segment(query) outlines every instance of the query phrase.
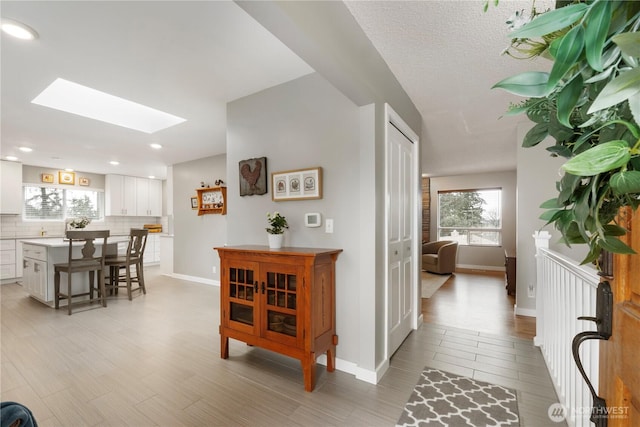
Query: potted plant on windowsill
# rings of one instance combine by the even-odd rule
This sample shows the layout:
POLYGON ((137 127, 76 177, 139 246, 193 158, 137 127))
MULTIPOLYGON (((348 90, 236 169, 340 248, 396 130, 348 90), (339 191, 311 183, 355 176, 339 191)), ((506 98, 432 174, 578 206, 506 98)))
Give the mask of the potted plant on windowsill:
POLYGON ((283 241, 284 231, 289 228, 286 218, 276 211, 272 214, 267 212, 267 217, 270 227, 266 228, 268 235, 269 247, 272 249, 278 249, 282 247, 283 241))
POLYGON ((512 43, 505 53, 515 57, 548 57, 553 63, 550 73, 533 71, 506 78, 493 86, 527 98, 519 104, 509 106, 508 114, 525 113, 535 124, 524 138, 523 147, 534 147, 549 135, 555 139, 555 144, 548 148, 552 156, 561 156, 568 159, 562 167, 565 173, 557 184, 558 196, 540 205, 545 211, 540 217, 559 229, 565 244, 589 244, 590 251, 582 263, 595 262, 603 250, 621 254, 631 254, 636 252, 618 238, 628 231, 616 222, 616 215, 634 212, 640 204, 640 32, 640 2, 616 2, 597 0, 586 2, 557 1, 555 10, 539 12, 533 8, 529 17, 524 19, 521 12, 510 22, 512 43))

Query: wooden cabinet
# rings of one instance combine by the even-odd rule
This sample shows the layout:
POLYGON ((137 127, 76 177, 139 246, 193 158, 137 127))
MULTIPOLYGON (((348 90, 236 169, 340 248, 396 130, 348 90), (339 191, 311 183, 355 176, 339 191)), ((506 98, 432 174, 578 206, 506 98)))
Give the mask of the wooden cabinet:
POLYGON ((136 178, 122 175, 105 175, 105 215, 110 216, 135 216, 137 212, 136 209, 136 178))
POLYGON ((17 277, 16 272, 16 257, 15 240, 11 239, 7 239, 5 240, 0 240, 0 279, 12 279, 17 277))
POLYGON ((516 257, 515 252, 511 251, 505 251, 505 260, 506 282, 506 288, 508 295, 516 295, 516 257))
POLYGON ((48 286, 49 281, 48 277, 49 273, 48 268, 48 251, 46 247, 24 243, 23 246, 23 284, 27 292, 31 295, 44 302, 52 304, 53 298, 53 277, 51 280, 52 287, 48 286))
POLYGON ((226 215, 227 207, 226 197, 227 191, 226 187, 215 187, 211 188, 196 188, 198 205, 198 215, 209 214, 217 214, 226 215))
POLYGON ((226 359, 229 355, 228 339, 232 338, 301 360, 305 390, 312 391, 315 384, 316 357, 325 352, 327 357, 327 371, 332 372, 335 368, 335 352, 338 341, 335 328, 335 262, 342 249, 286 248, 274 250, 264 246, 215 247, 221 258, 221 306, 220 313, 221 357, 226 359))
POLYGON ((22 214, 22 199, 23 195, 22 186, 22 164, 10 161, 0 161, 0 214, 22 214))

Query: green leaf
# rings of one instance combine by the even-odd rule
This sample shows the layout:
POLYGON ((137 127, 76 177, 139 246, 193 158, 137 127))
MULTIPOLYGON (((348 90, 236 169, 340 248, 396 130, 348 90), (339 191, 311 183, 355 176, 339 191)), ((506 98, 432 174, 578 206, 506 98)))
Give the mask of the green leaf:
POLYGON ((539 123, 541 124, 536 124, 533 128, 528 131, 524 138, 522 146, 526 148, 532 147, 538 144, 548 136, 548 125, 545 123, 539 123))
POLYGON ((614 192, 614 194, 619 195, 631 193, 640 193, 640 171, 630 170, 617 172, 613 175, 610 180, 610 185, 614 192))
POLYGON ((589 109, 587 114, 591 114, 595 112, 612 106, 621 103, 639 93, 640 93, 640 67, 632 69, 621 74, 606 85, 599 94, 589 109))
POLYGON ((585 19, 585 51, 587 60, 589 64, 595 71, 603 71, 602 58, 602 53, 605 41, 608 31, 611 18, 611 2, 601 0, 593 3, 585 19))
POLYGON ((602 246, 602 248, 610 252, 621 254, 633 254, 637 253, 634 250, 614 236, 605 235, 604 239, 598 238, 598 244, 602 246))
POLYGON ((620 226, 615 224, 607 224, 602 227, 605 233, 605 234, 613 236, 622 236, 626 234, 628 230, 623 227, 620 226))
POLYGON ((640 32, 628 32, 626 33, 622 33, 617 35, 612 38, 613 42, 627 55, 633 57, 640 57, 640 32))
POLYGON ((567 173, 579 176, 593 176, 603 172, 612 170, 627 164, 631 157, 629 144, 622 140, 614 140, 591 148, 577 155, 565 163, 562 167, 567 173))
POLYGON ((548 82, 549 74, 545 72, 529 71, 513 76, 507 78, 495 84, 492 88, 499 88, 520 96, 529 97, 539 97, 546 96, 549 92, 546 87, 548 82))
POLYGON ((549 76, 547 84, 547 88, 550 92, 570 69, 575 65, 583 50, 585 38, 584 29, 580 24, 565 34, 558 43, 557 49, 556 58, 549 76))
POLYGON ((553 221, 562 210, 558 209, 553 209, 543 212, 539 217, 539 219, 546 221, 549 223, 553 221))
POLYGON ((558 198, 551 198, 553 199, 549 199, 542 203, 539 207, 543 209, 557 209, 562 207, 558 202, 558 198))
POLYGON ((581 265, 589 264, 595 262, 598 258, 603 248, 599 245, 594 243, 589 245, 590 249, 587 255, 583 260, 581 263, 581 265))
POLYGON ((586 4, 581 3, 559 8, 539 15, 530 22, 519 29, 509 34, 509 38, 528 38, 539 37, 565 28, 573 24, 582 18, 588 8, 586 4))
POLYGON ((628 100, 629 107, 631 111, 633 118, 634 119, 636 123, 640 124, 640 92, 634 95, 630 96, 628 100))
POLYGON ((557 118, 560 123, 568 128, 572 128, 572 126, 569 119, 583 91, 583 80, 581 75, 577 75, 572 81, 565 85, 558 95, 557 100, 557 118))
POLYGON ((593 83, 606 79, 611 75, 614 68, 615 67, 611 66, 601 73, 594 75, 585 81, 585 83, 593 83))

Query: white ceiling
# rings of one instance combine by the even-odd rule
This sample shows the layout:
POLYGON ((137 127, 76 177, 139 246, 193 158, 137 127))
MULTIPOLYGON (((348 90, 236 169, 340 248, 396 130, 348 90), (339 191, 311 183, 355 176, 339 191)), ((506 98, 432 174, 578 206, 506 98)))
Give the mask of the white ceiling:
MULTIPOLYGON (((238 6, 229 1, 174 2, 1 2, 1 16, 24 22, 37 30, 40 36, 35 42, 24 42, 2 35, 2 141, 1 156, 17 155, 23 163, 54 168, 70 168, 87 172, 166 177, 165 166, 225 152, 226 103, 314 71, 238 6), (188 119, 182 124, 150 135, 35 105, 29 102, 57 76, 188 119), (18 152, 20 145, 34 148, 32 153, 18 152), (158 152, 148 147, 153 142, 165 146, 158 152), (119 166, 110 166, 111 159, 121 162, 119 166)), ((516 9, 530 9, 530 2, 501 1, 499 6, 482 13, 483 1, 440 1, 345 2, 348 8, 423 116, 423 172, 433 176, 516 169, 516 123, 523 118, 499 118, 514 97, 489 88, 499 79, 536 67, 529 61, 518 61, 499 55, 508 43, 505 21, 516 9)))
POLYGON ((20 41, 2 34, 2 158, 14 154, 25 164, 90 172, 165 177, 167 165, 223 153, 226 149, 226 102, 313 72, 314 71, 233 2, 25 2, 1 2, 1 16, 26 23, 40 34, 35 42, 20 41), (187 122, 153 134, 147 134, 31 104, 32 98, 59 77, 185 118, 187 122), (17 151, 20 145, 34 148, 30 154, 17 151), (149 148, 149 143, 160 143, 164 148, 160 151, 149 148), (109 165, 112 160, 120 161, 120 166, 109 165))

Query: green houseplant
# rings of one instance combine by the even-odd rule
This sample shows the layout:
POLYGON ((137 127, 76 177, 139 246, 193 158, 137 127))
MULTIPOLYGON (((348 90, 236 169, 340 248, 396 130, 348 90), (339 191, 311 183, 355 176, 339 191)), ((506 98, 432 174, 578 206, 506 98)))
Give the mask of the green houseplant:
POLYGON ((283 241, 283 236, 285 229, 289 228, 286 218, 276 211, 272 214, 267 212, 267 219, 270 227, 266 228, 268 239, 270 249, 278 249, 282 247, 283 241))
POLYGON ((628 231, 614 222, 622 207, 637 209, 640 204, 640 28, 640 1, 622 1, 591 0, 587 1, 557 1, 555 10, 539 12, 533 7, 529 18, 523 19, 521 12, 508 22, 513 30, 509 35, 511 43, 506 53, 515 57, 545 57, 553 61, 550 72, 534 71, 522 73, 502 80, 493 86, 527 98, 521 102, 510 106, 507 114, 525 113, 535 124, 524 138, 523 147, 533 147, 550 135, 556 143, 548 149, 553 156, 561 156, 568 159, 562 167, 565 173, 557 183, 558 196, 541 204, 544 211, 541 217, 560 231, 565 244, 589 244, 590 251, 582 263, 595 262, 603 249, 614 253, 629 254, 635 252, 618 238, 628 231))

